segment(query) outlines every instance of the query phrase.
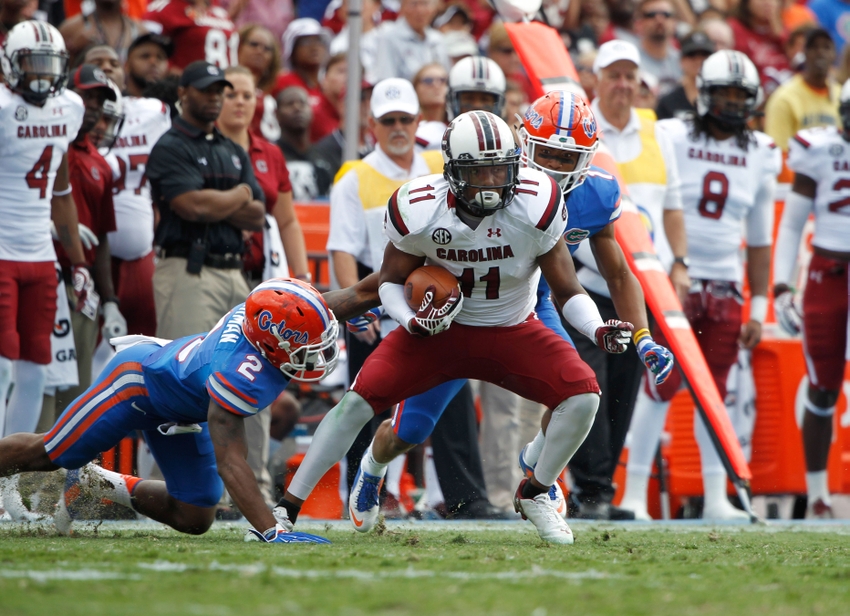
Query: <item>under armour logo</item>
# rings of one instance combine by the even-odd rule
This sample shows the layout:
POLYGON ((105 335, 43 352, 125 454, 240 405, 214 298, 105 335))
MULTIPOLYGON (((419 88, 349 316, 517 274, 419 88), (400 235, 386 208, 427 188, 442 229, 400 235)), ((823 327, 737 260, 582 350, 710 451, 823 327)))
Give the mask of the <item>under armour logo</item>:
POLYGON ((499 228, 493 229, 488 227, 488 231, 487 236, 490 237, 501 237, 501 229, 499 228))
POLYGON ((208 164, 206 157, 202 157, 198 159, 198 163, 202 165, 207 166, 208 164))

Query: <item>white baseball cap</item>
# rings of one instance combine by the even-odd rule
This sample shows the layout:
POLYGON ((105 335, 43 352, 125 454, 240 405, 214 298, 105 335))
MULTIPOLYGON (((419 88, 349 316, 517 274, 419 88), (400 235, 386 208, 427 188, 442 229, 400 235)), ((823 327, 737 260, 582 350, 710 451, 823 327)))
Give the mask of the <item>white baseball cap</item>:
POLYGON ((627 60, 634 63, 638 67, 640 67, 640 54, 637 47, 633 44, 627 41, 621 40, 612 40, 601 45, 599 49, 593 65, 593 70, 594 74, 598 74, 600 70, 609 66, 615 62, 622 60, 627 60))
POLYGON ((412 83, 405 79, 399 78, 390 78, 381 81, 375 85, 371 96, 370 107, 373 117, 378 119, 391 112, 401 112, 416 116, 419 112, 419 100, 412 83))

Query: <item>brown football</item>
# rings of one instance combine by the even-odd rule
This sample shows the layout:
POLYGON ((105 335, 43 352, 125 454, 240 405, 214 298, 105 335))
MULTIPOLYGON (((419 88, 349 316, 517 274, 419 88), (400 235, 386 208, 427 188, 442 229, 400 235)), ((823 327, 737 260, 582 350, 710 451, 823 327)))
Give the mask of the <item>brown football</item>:
POLYGON ((453 290, 458 287, 459 283, 456 277, 446 269, 440 266, 428 265, 416 269, 407 278, 404 289, 405 298, 411 309, 419 311, 427 287, 434 285, 435 289, 435 297, 434 304, 436 308, 442 306, 453 290))

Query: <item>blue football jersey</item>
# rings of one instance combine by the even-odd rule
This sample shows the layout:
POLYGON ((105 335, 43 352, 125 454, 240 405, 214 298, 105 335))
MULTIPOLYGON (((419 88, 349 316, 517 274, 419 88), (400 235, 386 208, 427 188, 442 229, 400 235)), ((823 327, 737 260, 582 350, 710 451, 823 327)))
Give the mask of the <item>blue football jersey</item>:
MULTIPOLYGON (((619 218, 622 210, 619 185, 615 177, 595 166, 591 166, 585 181, 566 195, 566 204, 568 215, 564 238, 572 255, 582 241, 594 235, 619 218)), ((538 299, 548 297, 550 289, 545 279, 541 276, 538 291, 538 299)))
POLYGON ((211 399, 230 412, 243 416, 250 416, 269 405, 287 386, 289 379, 260 355, 244 336, 242 328, 246 305, 241 304, 232 310, 207 334, 190 336, 175 340, 151 354, 142 364, 145 381, 151 400, 158 413, 171 420, 182 422, 206 422, 209 403, 211 399))

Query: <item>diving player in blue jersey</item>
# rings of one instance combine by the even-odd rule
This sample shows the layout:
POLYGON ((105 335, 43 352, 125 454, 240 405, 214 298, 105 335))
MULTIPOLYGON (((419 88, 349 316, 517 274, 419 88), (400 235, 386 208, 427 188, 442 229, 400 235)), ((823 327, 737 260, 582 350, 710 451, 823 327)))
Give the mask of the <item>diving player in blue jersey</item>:
POLYGON ((0 477, 26 471, 69 469, 66 488, 55 518, 59 532, 68 532, 80 494, 108 499, 188 534, 202 534, 210 527, 224 485, 252 527, 245 539, 279 543, 302 542, 329 543, 321 537, 293 532, 284 510, 268 511, 247 461, 243 420, 271 404, 291 380, 313 382, 334 370, 338 357, 336 312, 343 318, 352 318, 378 303, 376 274, 350 288, 321 295, 311 286, 296 280, 277 278, 262 283, 209 332, 172 341, 136 336, 113 339, 119 350, 93 385, 70 405, 47 434, 16 434, 0 440, 0 477), (143 480, 109 471, 88 463, 136 430, 141 431, 166 481, 143 480))
MULTIPOLYGON (((582 241, 589 238, 600 272, 606 280, 620 319, 635 324, 634 340, 638 353, 659 384, 666 380, 673 368, 673 356, 667 349, 655 343, 650 336, 643 294, 638 281, 628 267, 623 252, 615 239, 613 223, 621 214, 620 186, 613 176, 590 164, 598 144, 597 123, 590 108, 580 97, 568 92, 554 91, 542 97, 529 106, 519 130, 523 165, 546 172, 558 182, 564 195, 568 214, 564 238, 572 254, 582 241)), ((381 425, 364 457, 373 471, 427 439, 448 404, 464 384, 466 380, 454 380, 407 400, 397 407, 392 418, 381 425)), ((361 514, 375 511, 378 506, 378 489, 383 476, 366 473, 362 465, 348 502, 358 519, 372 518, 361 514)), ((572 342, 562 324, 545 279, 541 276, 535 312, 538 318, 566 340, 572 342)), ((519 461, 524 474, 534 484, 534 469, 545 442, 545 425, 534 440, 523 448, 519 461)), ((557 513, 565 517, 567 510, 562 491, 556 482, 549 490, 550 501, 557 513)), ((293 516, 297 516, 297 508, 286 495, 281 502, 293 516)), ((368 529, 365 524, 355 528, 363 533, 368 529)))

